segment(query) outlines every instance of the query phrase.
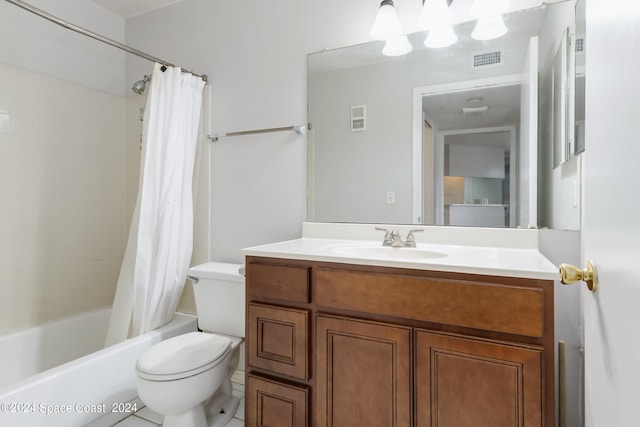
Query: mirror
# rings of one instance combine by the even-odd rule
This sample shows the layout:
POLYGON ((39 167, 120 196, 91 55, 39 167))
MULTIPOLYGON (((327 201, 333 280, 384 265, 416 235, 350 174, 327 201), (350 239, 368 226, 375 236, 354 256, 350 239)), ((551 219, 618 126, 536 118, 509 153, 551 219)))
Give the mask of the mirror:
POLYGON ((578 0, 576 4, 575 21, 575 35, 573 38, 573 43, 574 47, 572 51, 575 53, 574 61, 575 67, 575 84, 574 82, 575 94, 574 102, 575 134, 574 138, 575 144, 575 155, 582 153, 585 149, 585 94, 586 72, 586 17, 585 0, 578 0))
POLYGON ((308 221, 334 222, 463 225, 509 227, 551 226, 538 217, 538 212, 553 209, 551 196, 536 187, 552 165, 540 167, 537 152, 551 151, 552 139, 548 134, 550 118, 537 113, 548 101, 551 84, 547 84, 553 61, 545 59, 557 50, 558 42, 567 27, 574 28, 574 2, 563 2, 511 12, 503 18, 510 31, 499 39, 481 42, 470 38, 475 22, 464 22, 455 26, 458 42, 448 48, 430 49, 423 46, 424 33, 408 35, 414 51, 400 57, 382 56, 383 42, 373 42, 311 54, 308 58, 308 221), (491 218, 486 221, 468 220, 486 215, 491 218), (496 177, 488 170, 500 171, 496 177))
POLYGON ((585 0, 576 1, 575 12, 575 29, 567 28, 564 33, 554 58, 553 71, 553 93, 554 167, 562 165, 584 150, 584 117, 585 105, 584 101, 585 87, 585 35, 586 31, 585 20, 586 11, 584 6, 585 0))
POLYGON ((569 111, 572 101, 569 91, 571 82, 572 69, 569 58, 570 36, 569 29, 566 29, 563 33, 560 43, 553 59, 552 78, 552 102, 553 120, 552 124, 553 132, 553 159, 555 168, 569 160, 573 151, 573 137, 570 132, 571 124, 571 118, 569 111))

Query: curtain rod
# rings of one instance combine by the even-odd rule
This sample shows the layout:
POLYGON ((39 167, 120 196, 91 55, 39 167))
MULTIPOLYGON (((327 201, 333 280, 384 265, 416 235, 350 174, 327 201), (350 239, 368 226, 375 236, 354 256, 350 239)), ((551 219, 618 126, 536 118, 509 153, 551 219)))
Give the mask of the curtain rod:
MULTIPOLYGON (((122 50, 153 62, 156 62, 165 65, 175 67, 175 65, 123 44, 88 30, 65 21, 50 14, 29 4, 19 0, 5 0, 8 2, 50 21, 67 29, 71 30, 122 50)), ((192 71, 181 68, 182 72, 186 72, 201 78, 207 83, 207 76, 198 74, 192 71)))

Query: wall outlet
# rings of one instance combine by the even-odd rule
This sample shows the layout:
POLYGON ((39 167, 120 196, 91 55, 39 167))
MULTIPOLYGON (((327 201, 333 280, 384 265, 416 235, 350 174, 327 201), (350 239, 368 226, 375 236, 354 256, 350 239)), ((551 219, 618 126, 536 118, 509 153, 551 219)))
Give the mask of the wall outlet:
POLYGON ((389 204, 395 204, 396 202, 396 198, 395 191, 388 191, 386 194, 386 203, 389 204))

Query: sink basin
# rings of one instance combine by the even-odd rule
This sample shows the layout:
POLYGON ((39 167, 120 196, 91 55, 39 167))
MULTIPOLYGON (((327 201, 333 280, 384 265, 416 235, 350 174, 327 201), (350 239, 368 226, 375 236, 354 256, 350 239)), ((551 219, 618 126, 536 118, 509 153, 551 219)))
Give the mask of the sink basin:
POLYGON ((335 246, 329 249, 335 254, 356 257, 373 259, 410 260, 415 260, 441 258, 446 257, 446 254, 426 250, 419 248, 410 248, 404 247, 396 248, 385 246, 367 246, 346 245, 342 246, 335 246))

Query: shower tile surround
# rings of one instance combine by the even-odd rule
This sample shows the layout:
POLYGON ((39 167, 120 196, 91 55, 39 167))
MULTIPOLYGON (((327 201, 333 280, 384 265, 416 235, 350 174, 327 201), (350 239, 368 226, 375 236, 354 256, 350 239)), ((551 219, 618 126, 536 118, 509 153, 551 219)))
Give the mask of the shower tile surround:
MULTIPOLYGON (((0 334, 21 329, 76 313, 112 304, 128 227, 126 204, 127 179, 125 165, 127 150, 125 142, 125 99, 0 64, 0 199, 3 203, 0 212, 0 334)), ((128 180, 137 186, 137 176, 128 180)))

